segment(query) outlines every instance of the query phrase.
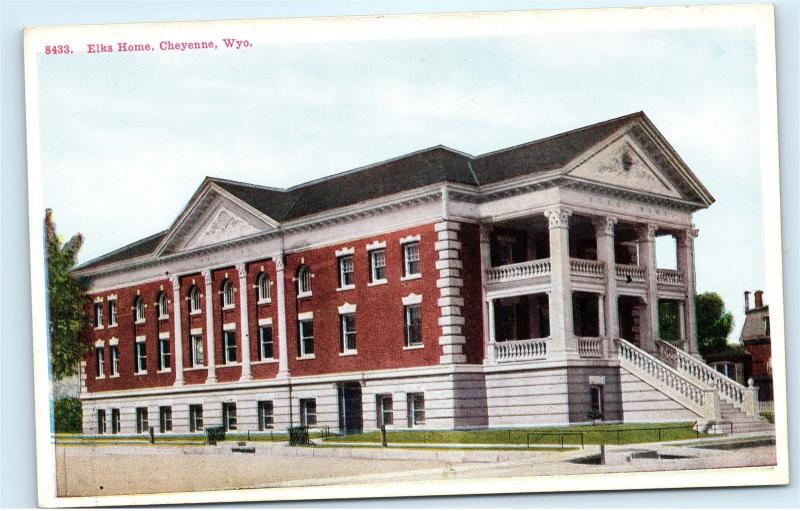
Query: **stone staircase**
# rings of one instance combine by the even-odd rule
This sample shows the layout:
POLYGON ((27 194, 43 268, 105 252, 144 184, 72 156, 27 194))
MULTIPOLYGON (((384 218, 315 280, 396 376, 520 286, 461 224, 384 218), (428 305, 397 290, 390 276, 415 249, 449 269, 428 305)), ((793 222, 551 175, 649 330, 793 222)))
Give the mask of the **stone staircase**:
POLYGON ((760 416, 752 416, 748 415, 727 402, 721 400, 720 405, 720 420, 709 429, 709 432, 725 434, 731 432, 731 426, 733 434, 754 433, 774 433, 774 427, 769 421, 760 416))

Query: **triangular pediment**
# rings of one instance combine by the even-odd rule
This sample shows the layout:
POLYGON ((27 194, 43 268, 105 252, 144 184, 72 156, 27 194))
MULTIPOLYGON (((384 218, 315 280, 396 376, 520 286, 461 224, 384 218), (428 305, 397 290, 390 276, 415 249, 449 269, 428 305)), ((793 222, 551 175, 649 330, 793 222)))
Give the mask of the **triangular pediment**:
POLYGON ((597 148, 581 158, 567 174, 572 177, 636 191, 679 199, 683 198, 673 182, 666 177, 637 142, 627 135, 623 134, 597 148))
POLYGON ((168 232, 156 253, 178 253, 215 245, 260 233, 275 230, 277 223, 220 188, 213 185, 202 188, 190 202, 168 232))

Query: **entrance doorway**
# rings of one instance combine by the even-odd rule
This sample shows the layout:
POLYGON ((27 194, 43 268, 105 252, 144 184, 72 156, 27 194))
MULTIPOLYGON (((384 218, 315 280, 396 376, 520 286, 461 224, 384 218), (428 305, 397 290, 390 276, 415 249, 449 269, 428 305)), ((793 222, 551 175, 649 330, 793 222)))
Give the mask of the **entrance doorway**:
POLYGON ((363 429, 362 390, 360 383, 356 382, 347 382, 340 385, 338 389, 339 413, 339 430, 345 434, 350 434, 361 433, 363 429))
POLYGON ((618 312, 620 337, 637 346, 641 346, 641 325, 643 318, 643 312, 644 302, 638 297, 621 295, 618 299, 618 312))

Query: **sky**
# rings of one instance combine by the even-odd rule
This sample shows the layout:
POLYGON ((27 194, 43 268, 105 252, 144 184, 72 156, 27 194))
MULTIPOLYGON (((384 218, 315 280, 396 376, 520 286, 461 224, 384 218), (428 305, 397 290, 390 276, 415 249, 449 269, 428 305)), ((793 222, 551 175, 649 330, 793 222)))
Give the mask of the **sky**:
MULTIPOLYGON (((206 175, 278 187, 289 186, 439 144, 476 155, 643 110, 717 200, 713 206, 695 214, 697 291, 718 291, 736 318, 732 338, 737 340, 743 321, 743 292, 765 287, 761 198, 755 36, 750 28, 592 32, 490 37, 277 44, 258 45, 248 51, 209 55, 205 52, 81 54, 39 60, 39 92, 44 204, 53 209, 59 232, 67 236, 79 231, 86 237, 79 261, 87 260, 169 227, 206 175)), ((659 245, 659 261, 666 261, 673 255, 659 245)))

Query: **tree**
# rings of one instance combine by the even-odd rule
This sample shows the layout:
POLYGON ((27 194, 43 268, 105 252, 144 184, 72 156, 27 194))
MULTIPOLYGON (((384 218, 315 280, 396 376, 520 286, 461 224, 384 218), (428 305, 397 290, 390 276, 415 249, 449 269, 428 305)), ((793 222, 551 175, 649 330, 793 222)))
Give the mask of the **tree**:
POLYGON ((72 275, 71 270, 75 267, 78 253, 84 240, 80 233, 76 234, 65 244, 57 233, 51 210, 47 208, 44 222, 46 242, 47 276, 49 312, 50 358, 53 378, 58 379, 75 374, 82 356, 88 349, 88 345, 82 341, 85 330, 90 327, 87 311, 89 301, 86 284, 72 275))
POLYGON ((726 310, 724 302, 720 295, 714 292, 708 292, 696 295, 696 311, 698 346, 700 354, 704 356, 708 354, 725 350, 727 346, 727 338, 734 326, 733 316, 731 312, 726 310))

